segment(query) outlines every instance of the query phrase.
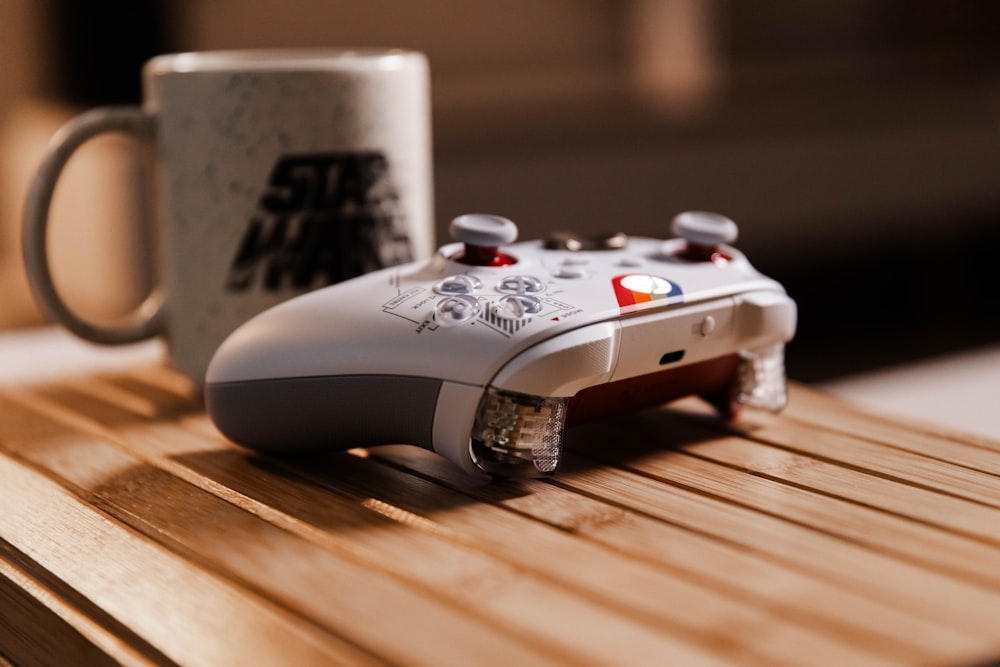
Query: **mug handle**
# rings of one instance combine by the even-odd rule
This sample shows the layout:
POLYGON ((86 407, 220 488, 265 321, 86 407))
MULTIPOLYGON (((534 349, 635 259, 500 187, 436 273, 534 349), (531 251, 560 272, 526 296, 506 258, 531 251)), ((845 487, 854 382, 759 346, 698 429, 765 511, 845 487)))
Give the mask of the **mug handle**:
POLYGON ((155 123, 152 117, 138 107, 123 106, 97 108, 84 112, 71 120, 56 133, 36 173, 26 200, 23 222, 23 252, 28 278, 39 304, 46 313, 83 339, 102 344, 117 344, 141 341, 161 333, 164 328, 164 303, 161 290, 155 288, 137 309, 117 323, 105 325, 92 322, 80 317, 63 301, 54 285, 46 245, 51 200, 59 177, 73 153, 88 140, 107 131, 128 134, 142 140, 152 140, 155 133, 155 123))

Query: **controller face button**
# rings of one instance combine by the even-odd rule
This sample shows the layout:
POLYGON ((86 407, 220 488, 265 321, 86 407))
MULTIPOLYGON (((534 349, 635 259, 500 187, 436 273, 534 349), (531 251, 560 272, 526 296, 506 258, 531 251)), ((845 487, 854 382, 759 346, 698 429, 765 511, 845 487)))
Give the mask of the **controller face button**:
POLYGON ((465 294, 471 294, 481 289, 482 283, 480 279, 472 275, 466 274, 459 274, 446 277, 434 285, 433 289, 436 293, 444 295, 465 294))
POLYGON ((443 299, 435 305, 434 321, 443 326, 452 326, 464 323, 474 319, 480 313, 480 305, 477 297, 466 295, 453 295, 443 299))
POLYGON ((545 289, 545 284, 538 278, 526 275, 517 275, 504 277, 497 287, 497 291, 508 294, 531 294, 543 292, 545 289))
POLYGON ((493 309, 493 313, 500 318, 514 320, 524 318, 531 314, 536 314, 542 310, 542 303, 538 298, 524 294, 510 294, 500 298, 493 309))

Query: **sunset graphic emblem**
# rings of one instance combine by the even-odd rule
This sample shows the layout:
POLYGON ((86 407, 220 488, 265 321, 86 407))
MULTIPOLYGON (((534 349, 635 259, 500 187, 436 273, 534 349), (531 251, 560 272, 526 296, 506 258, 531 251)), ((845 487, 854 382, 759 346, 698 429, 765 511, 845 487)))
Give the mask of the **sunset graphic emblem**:
POLYGON ((683 301, 683 292, 677 284, 662 277, 646 274, 629 274, 612 278, 612 283, 622 314, 652 308, 661 307, 683 301))

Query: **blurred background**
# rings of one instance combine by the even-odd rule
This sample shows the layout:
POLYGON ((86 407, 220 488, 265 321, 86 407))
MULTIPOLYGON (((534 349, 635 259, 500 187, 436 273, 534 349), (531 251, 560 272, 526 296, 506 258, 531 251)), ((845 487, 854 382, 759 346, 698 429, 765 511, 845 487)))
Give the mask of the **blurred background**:
MULTIPOLYGON (((430 57, 434 110, 436 201, 439 243, 452 216, 473 211, 499 213, 518 221, 524 239, 558 229, 595 232, 609 230, 664 237, 673 214, 686 209, 716 210, 737 220, 742 231, 738 244, 761 270, 783 282, 800 307, 800 332, 788 351, 788 372, 793 379, 812 382, 998 343, 1000 322, 993 254, 1000 246, 1000 4, 992 0, 452 0, 284 0, 280 3, 261 0, 0 0, 0 328, 29 328, 43 322, 27 289, 20 258, 19 220, 26 184, 49 138, 66 119, 89 106, 139 102, 141 64, 156 53, 227 48, 323 46, 393 46, 419 49, 430 57)), ((154 279, 149 249, 150 231, 134 223, 141 215, 140 160, 126 140, 105 137, 74 159, 56 199, 51 237, 59 285, 86 314, 112 316, 139 301, 154 279)))

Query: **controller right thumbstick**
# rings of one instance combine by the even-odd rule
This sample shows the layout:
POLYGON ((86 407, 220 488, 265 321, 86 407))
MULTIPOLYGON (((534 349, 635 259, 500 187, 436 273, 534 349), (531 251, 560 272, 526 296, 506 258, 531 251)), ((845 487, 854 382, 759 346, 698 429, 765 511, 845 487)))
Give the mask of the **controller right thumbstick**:
POLYGON ((732 244, 738 236, 738 228, 735 222, 729 218, 717 213, 702 211, 687 211, 679 214, 673 218, 671 229, 674 234, 693 244, 701 246, 717 246, 721 244, 732 244))

